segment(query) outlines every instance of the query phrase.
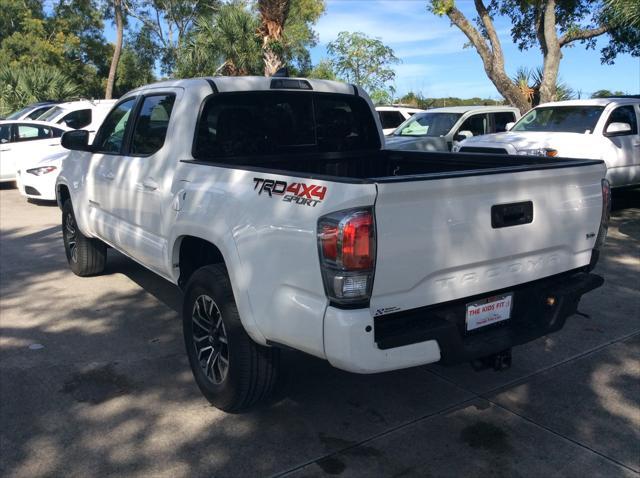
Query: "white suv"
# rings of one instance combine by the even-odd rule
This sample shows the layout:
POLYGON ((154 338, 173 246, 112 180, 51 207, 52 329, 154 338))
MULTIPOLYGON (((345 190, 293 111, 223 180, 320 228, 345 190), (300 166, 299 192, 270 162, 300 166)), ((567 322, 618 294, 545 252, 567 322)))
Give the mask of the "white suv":
POLYGON ((95 133, 105 117, 117 100, 82 100, 58 104, 36 119, 43 121, 65 125, 69 128, 74 129, 86 129, 91 133, 95 133))

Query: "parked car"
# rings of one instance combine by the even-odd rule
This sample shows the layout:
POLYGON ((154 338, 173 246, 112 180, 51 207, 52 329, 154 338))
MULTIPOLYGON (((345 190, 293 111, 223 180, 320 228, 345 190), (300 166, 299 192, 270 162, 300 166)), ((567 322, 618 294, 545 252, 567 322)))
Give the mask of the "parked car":
POLYGON ((85 129, 94 134, 107 114, 118 100, 81 100, 59 104, 49 110, 39 117, 38 120, 50 122, 64 125, 72 129, 85 129))
POLYGON ((451 151, 454 144, 467 138, 505 130, 508 123, 516 121, 520 117, 520 113, 517 108, 505 106, 459 106, 457 107, 436 108, 415 115, 397 128, 389 137, 385 138, 385 145, 387 149, 421 151, 451 151))
POLYGON ((22 162, 16 173, 16 184, 21 195, 29 199, 34 199, 46 201, 56 201, 55 188, 57 177, 61 169, 63 159, 69 154, 68 150, 62 148, 52 153, 30 160, 26 160, 22 162))
POLYGON ((39 102, 31 104, 19 110, 12 113, 5 118, 5 120, 34 120, 36 119, 54 106, 60 102, 46 101, 44 102, 39 102))
POLYGON ((416 108, 399 105, 392 105, 390 106, 378 106, 375 108, 378 113, 383 130, 384 135, 391 134, 397 127, 416 113, 424 112, 425 110, 416 108))
POLYGON ((184 289, 182 315, 186 350, 197 385, 214 405, 226 411, 242 411, 268 396, 278 375, 280 347, 294 348, 329 361, 333 366, 356 373, 382 372, 436 362, 457 363, 483 358, 500 368, 510 364, 510 348, 559 330, 576 310, 581 296, 604 282, 592 272, 607 229, 609 197, 603 161, 487 156, 481 161, 469 154, 385 151, 379 119, 364 89, 337 82, 276 77, 217 77, 168 81, 142 87, 124 95, 105 120, 91 146, 87 130, 65 132, 61 143, 71 151, 63 163, 55 191, 62 215, 64 246, 70 269, 79 276, 99 275, 105 268, 107 244, 184 289))
POLYGON ((65 126, 38 121, 21 120, 17 121, 0 121, 0 182, 10 182, 16 180, 16 172, 24 161, 34 160, 54 152, 64 150, 60 145, 60 138, 65 131, 70 130, 65 126))
POLYGON ((604 160, 607 166, 607 178, 613 188, 640 185, 640 97, 575 100, 543 104, 531 110, 525 115, 507 132, 468 139, 460 143, 457 149, 462 152, 523 155, 534 155, 552 157, 566 157, 604 160))

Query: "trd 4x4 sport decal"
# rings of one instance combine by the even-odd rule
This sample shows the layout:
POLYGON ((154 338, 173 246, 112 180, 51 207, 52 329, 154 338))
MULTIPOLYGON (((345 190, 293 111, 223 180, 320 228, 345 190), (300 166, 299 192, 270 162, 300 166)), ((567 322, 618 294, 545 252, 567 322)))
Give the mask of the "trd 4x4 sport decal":
POLYGON ((288 183, 284 181, 279 181, 271 179, 258 178, 254 178, 254 190, 258 190, 258 195, 262 195, 263 192, 270 197, 277 196, 282 196, 282 201, 314 207, 324 199, 327 191, 327 187, 313 184, 308 185, 304 183, 288 183))

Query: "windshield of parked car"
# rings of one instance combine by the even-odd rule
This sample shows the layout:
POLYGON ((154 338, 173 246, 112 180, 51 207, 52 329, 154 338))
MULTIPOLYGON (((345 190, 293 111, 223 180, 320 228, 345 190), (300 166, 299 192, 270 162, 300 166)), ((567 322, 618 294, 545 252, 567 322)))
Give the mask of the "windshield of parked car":
POLYGON ((64 110, 61 108, 56 106, 46 111, 40 116, 36 120, 43 121, 51 121, 53 120, 61 114, 64 110))
POLYGON ((462 115, 457 113, 426 113, 416 114, 409 119, 394 132, 392 136, 418 136, 439 137, 444 136, 450 131, 453 126, 462 115))
POLYGON ((603 106, 585 106, 563 106, 539 107, 531 110, 525 115, 514 126, 511 131, 554 132, 567 132, 584 134, 588 134, 592 132, 604 108, 603 106))

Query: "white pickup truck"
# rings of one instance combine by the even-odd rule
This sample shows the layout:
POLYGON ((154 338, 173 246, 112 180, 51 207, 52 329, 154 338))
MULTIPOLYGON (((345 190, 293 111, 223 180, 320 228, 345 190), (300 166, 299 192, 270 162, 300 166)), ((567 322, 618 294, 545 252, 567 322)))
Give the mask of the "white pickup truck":
POLYGON ((609 195, 602 161, 389 151, 384 149, 379 119, 363 89, 339 82, 273 77, 213 78, 161 82, 129 92, 113 107, 90 146, 87 131, 65 132, 61 143, 72 151, 64 161, 55 189, 62 214, 64 244, 70 268, 80 276, 99 274, 105 267, 107 244, 184 289, 183 321, 186 349, 196 382, 206 398, 225 411, 243 410, 270 394, 278 371, 279 348, 290 347, 327 360, 336 367, 358 373, 374 373, 438 362, 450 364, 489 358, 498 366, 508 365, 510 348, 558 330, 576 310, 581 295, 601 285, 604 280, 591 272, 606 234, 609 195))
POLYGON ((614 188, 640 185, 640 97, 611 98, 564 101, 540 105, 531 110, 505 132, 469 138, 454 145, 453 151, 497 154, 536 155, 551 157, 565 157, 604 160, 607 167, 606 177, 614 188))

